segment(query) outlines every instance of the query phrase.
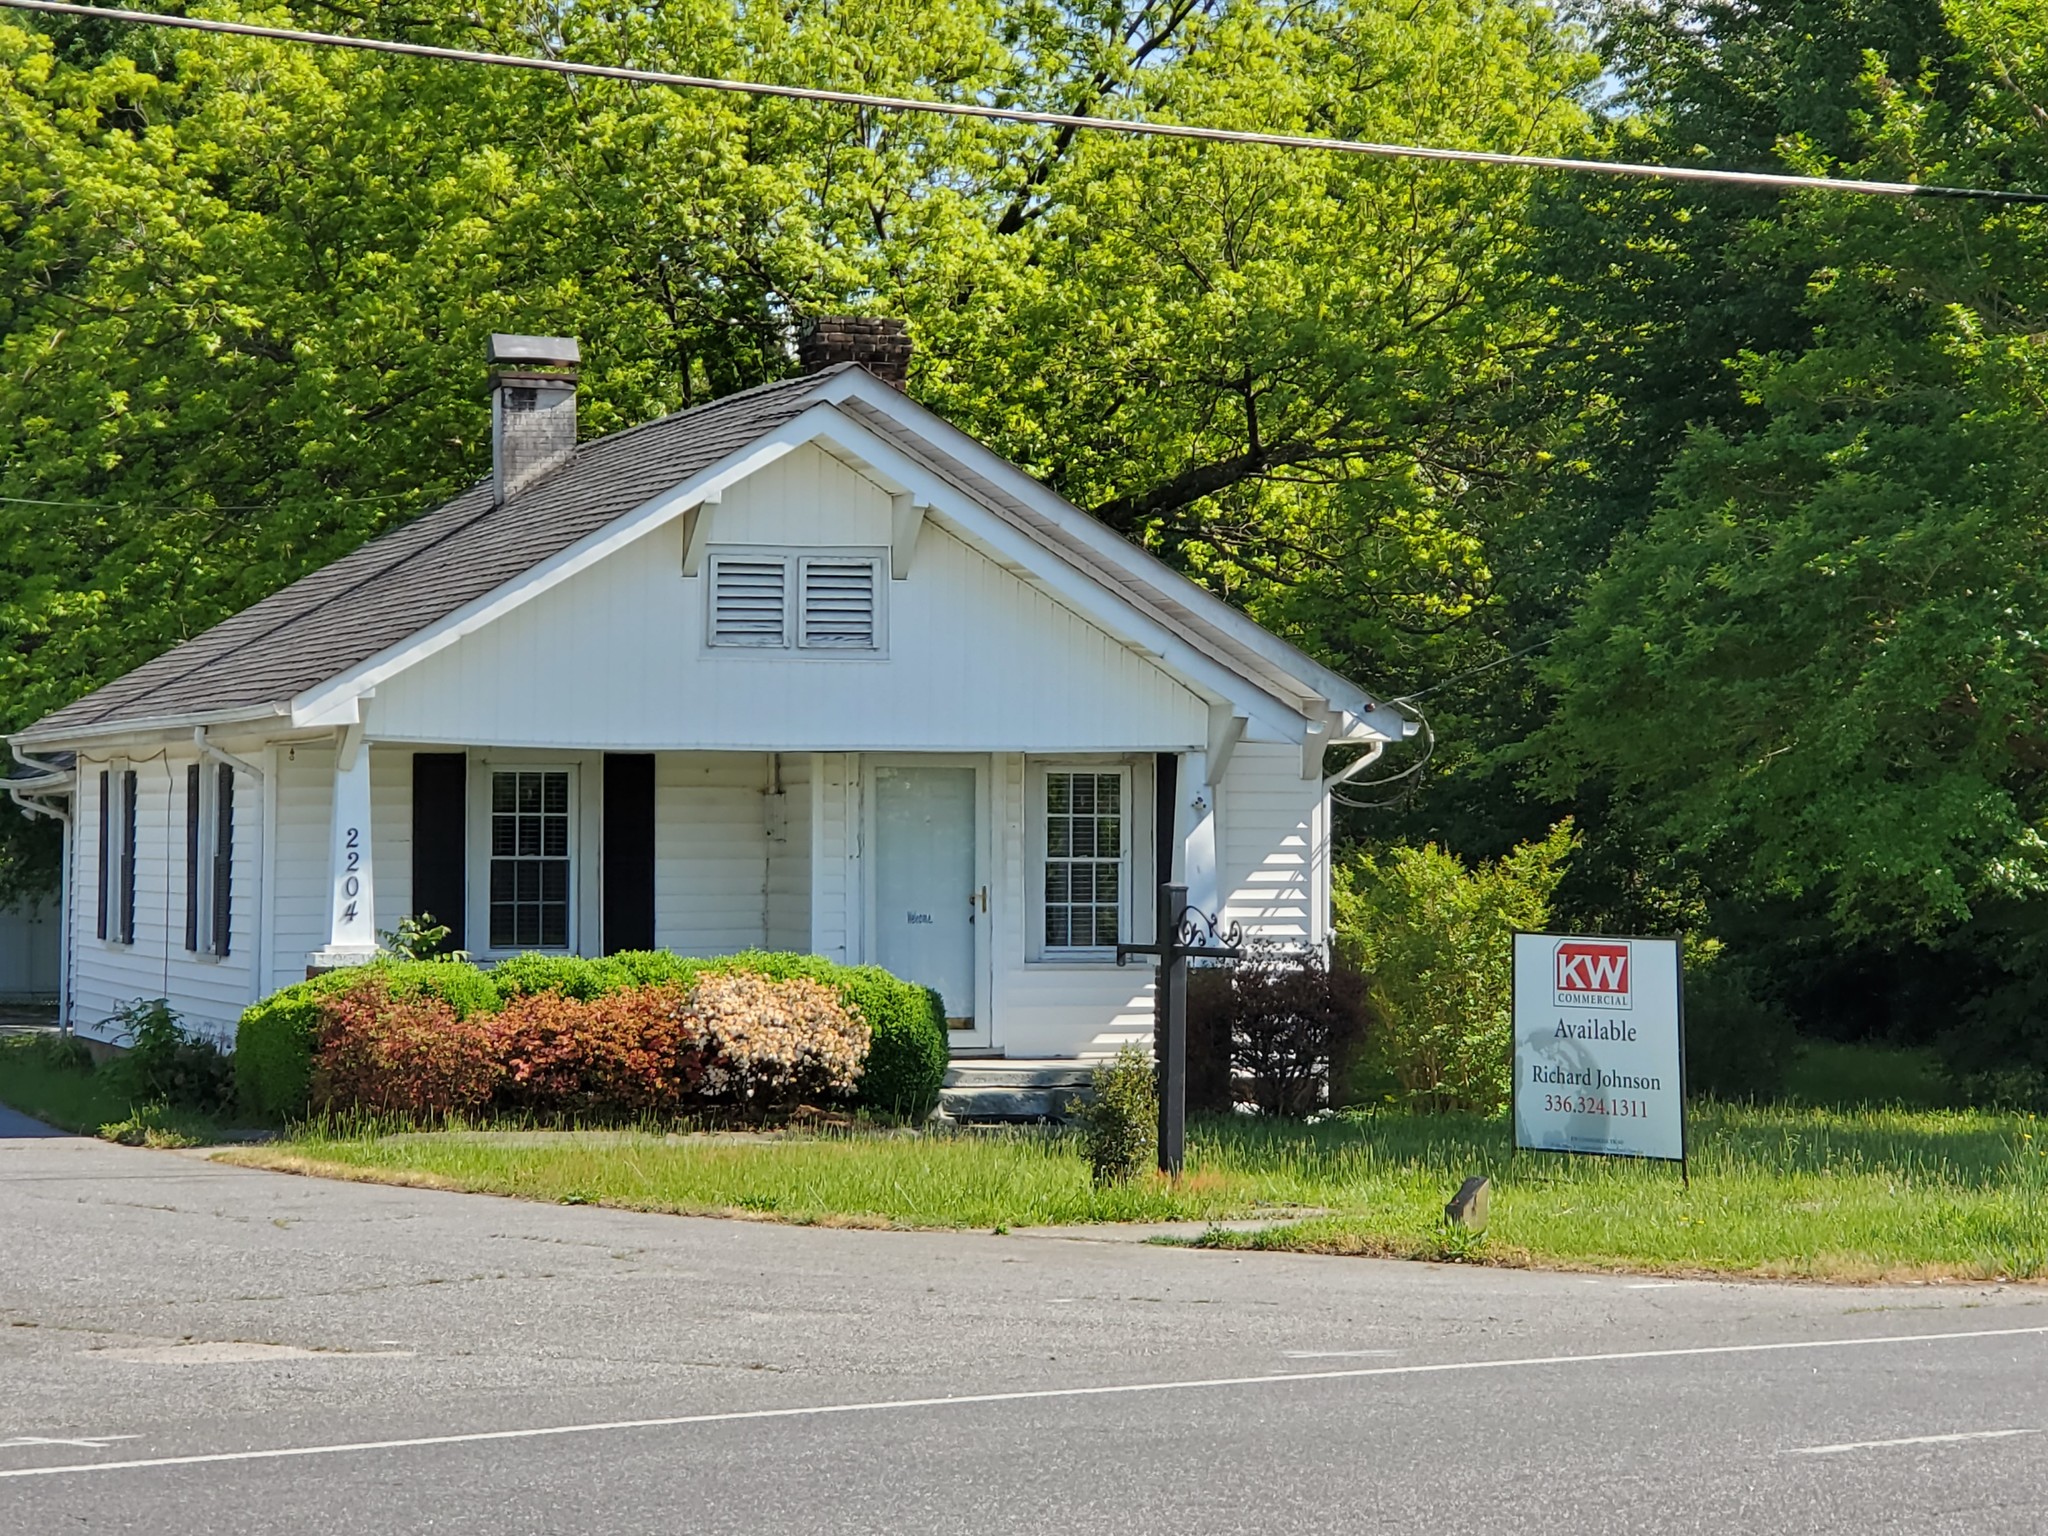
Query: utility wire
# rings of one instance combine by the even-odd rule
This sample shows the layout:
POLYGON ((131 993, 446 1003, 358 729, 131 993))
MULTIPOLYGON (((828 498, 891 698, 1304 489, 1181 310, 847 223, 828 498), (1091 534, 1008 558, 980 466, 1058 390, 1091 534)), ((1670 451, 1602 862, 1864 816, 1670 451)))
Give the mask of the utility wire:
POLYGON ((793 86, 462 49, 46 0, 0 0, 0 7, 317 46, 345 48, 451 62, 491 65, 560 74, 841 105, 889 112, 918 113, 1143 136, 1312 150, 1368 157, 1425 160, 1794 191, 1806 190, 1869 196, 1963 199, 2003 204, 2048 204, 2048 192, 1958 187, 1528 155, 1215 128, 793 86))

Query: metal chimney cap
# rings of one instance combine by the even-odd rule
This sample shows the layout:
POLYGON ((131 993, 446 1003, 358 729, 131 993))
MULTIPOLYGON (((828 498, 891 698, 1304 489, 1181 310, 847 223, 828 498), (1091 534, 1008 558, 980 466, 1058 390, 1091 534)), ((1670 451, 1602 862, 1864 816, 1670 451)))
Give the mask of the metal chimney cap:
POLYGON ((489 346, 489 361, 493 364, 505 363, 571 365, 580 364, 580 347, 576 338, 532 336, 492 333, 489 346))

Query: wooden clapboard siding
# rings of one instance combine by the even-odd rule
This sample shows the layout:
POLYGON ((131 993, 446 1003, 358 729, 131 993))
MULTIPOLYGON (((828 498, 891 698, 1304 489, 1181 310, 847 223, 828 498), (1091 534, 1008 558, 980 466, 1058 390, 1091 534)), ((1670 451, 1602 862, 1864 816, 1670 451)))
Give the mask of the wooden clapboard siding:
POLYGON ((275 926, 270 955, 272 989, 305 979, 308 954, 326 945, 330 934, 329 844, 332 836, 332 797, 335 754, 332 748, 300 745, 276 751, 273 790, 277 843, 272 907, 275 926))
MULTIPOLYGON (((374 731, 379 740, 646 750, 677 748, 804 751, 819 749, 1122 751, 1187 750, 1206 741, 1207 705, 1162 668, 936 525, 925 528, 908 580, 881 582, 886 651, 877 656, 706 647, 704 611, 709 576, 681 577, 683 527, 674 521, 380 685, 374 731)), ((886 548, 888 500, 871 482, 814 448, 805 447, 736 486, 710 515, 713 546, 769 547, 800 555, 822 548, 886 548)))
MULTIPOLYGON (((167 997, 189 1026, 228 1038, 241 1012, 257 995, 263 860, 263 818, 243 812, 261 804, 255 779, 236 774, 236 814, 231 856, 230 954, 222 958, 185 949, 186 775, 197 754, 161 748, 131 763, 137 775, 135 943, 112 944, 97 938, 92 919, 98 896, 97 848, 81 845, 72 869, 78 882, 74 911, 78 916, 72 1015, 80 1034, 103 1040, 114 1038, 109 1016, 133 1000, 167 997)), ((97 839, 100 761, 81 759, 77 823, 87 829, 82 845, 97 839)))
POLYGON ((760 754, 662 753, 656 759, 656 934, 659 945, 688 955, 719 955, 766 943, 768 892, 768 846, 764 820, 767 762, 760 754))
POLYGON ((1241 922, 1249 933, 1289 943, 1322 943, 1327 936, 1328 818, 1321 783, 1302 779, 1298 746, 1245 742, 1234 753, 1218 797, 1220 881, 1227 920, 1241 922))

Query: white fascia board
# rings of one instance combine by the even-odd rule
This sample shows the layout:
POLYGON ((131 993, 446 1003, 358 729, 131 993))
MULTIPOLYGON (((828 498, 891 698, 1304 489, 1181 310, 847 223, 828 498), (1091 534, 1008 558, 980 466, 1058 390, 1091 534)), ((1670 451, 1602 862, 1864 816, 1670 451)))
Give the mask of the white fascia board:
POLYGON ((610 523, 583 540, 533 566, 519 576, 292 701, 291 713, 294 725, 343 725, 355 723, 355 701, 385 678, 396 675, 554 587, 762 469, 820 434, 825 425, 846 420, 835 408, 819 404, 610 523))
POLYGON ((832 424, 823 434, 845 453, 856 456, 874 478, 927 505, 934 522, 1122 644, 1140 652, 1177 677, 1207 703, 1232 702, 1280 739, 1299 741, 1306 730, 1300 705, 1271 692, 1207 656, 1124 596, 1009 523, 945 478, 849 417, 834 410, 832 424))
POLYGON ((266 704, 229 710, 203 711, 142 718, 130 718, 45 732, 23 731, 6 738, 10 743, 27 750, 66 746, 76 743, 116 742, 129 738, 151 740, 166 733, 188 738, 192 728, 265 722, 281 718, 288 712, 283 705, 266 704))
POLYGON ((821 399, 856 399, 886 415, 1009 492, 1105 560, 1126 571, 1135 581, 1170 592, 1236 641, 1347 714, 1363 716, 1376 706, 1366 691, 1251 620, 1201 586, 1070 503, 972 437, 863 370, 848 370, 819 391, 821 399))

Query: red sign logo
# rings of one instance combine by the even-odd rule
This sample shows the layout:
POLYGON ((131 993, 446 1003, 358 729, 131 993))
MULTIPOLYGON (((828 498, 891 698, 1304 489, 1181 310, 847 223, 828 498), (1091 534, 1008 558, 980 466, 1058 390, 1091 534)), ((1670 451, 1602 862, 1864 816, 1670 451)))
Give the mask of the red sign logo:
POLYGON ((1630 1007, 1630 947, 1624 942, 1570 941, 1560 943, 1555 953, 1555 988, 1559 1004, 1624 1008, 1630 1007))

